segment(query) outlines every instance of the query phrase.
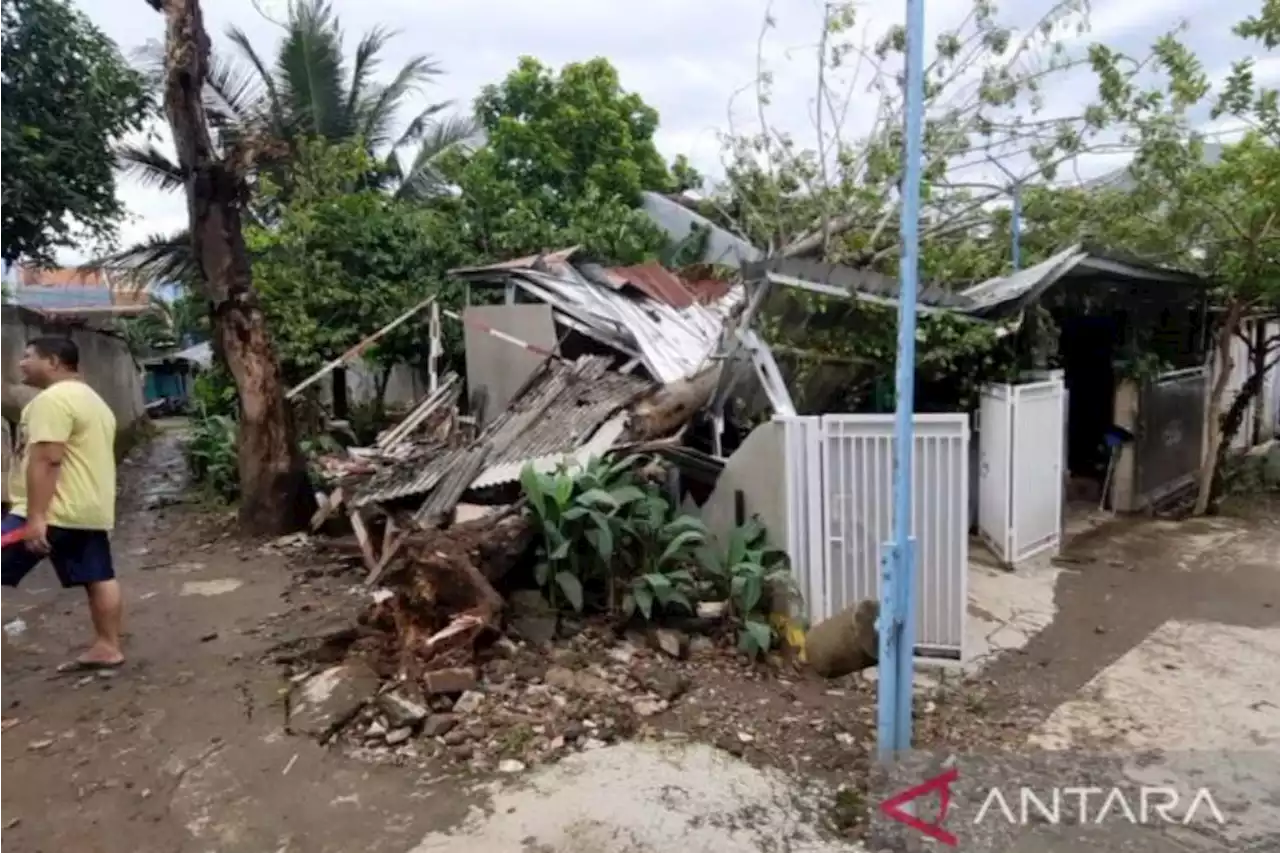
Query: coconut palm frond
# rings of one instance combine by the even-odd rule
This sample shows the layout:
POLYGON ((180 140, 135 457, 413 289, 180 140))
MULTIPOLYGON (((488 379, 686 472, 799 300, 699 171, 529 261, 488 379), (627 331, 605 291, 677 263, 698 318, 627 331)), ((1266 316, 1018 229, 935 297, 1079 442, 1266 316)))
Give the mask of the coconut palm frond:
POLYGON ((454 116, 430 122, 422 136, 419 146, 407 171, 402 178, 396 192, 397 197, 403 199, 423 199, 437 196, 447 190, 447 185, 438 168, 441 157, 450 151, 472 147, 479 141, 480 135, 478 125, 469 117, 454 116))
POLYGON ((93 259, 85 265, 84 269, 103 270, 127 274, 142 282, 175 282, 190 286, 199 281, 201 274, 192 250, 190 234, 185 230, 169 235, 153 235, 140 242, 121 251, 93 259))
POLYGON ((380 147, 390 144, 393 138, 391 131, 400 107, 408 96, 431 78, 440 74, 441 70, 437 63, 428 56, 423 55, 412 58, 401 67, 390 83, 370 92, 359 107, 359 133, 371 146, 380 147))
POLYGON ((152 143, 140 144, 121 144, 116 147, 117 163, 120 169, 144 185, 168 191, 180 189, 185 185, 185 173, 179 165, 152 143))
POLYGON ((226 31, 227 37, 237 49, 242 57, 253 69, 266 95, 266 101, 263 111, 268 121, 271 132, 281 139, 287 138, 286 116, 281 97, 270 68, 253 46, 246 33, 238 28, 232 27, 226 31))
POLYGON ((276 66, 276 82, 288 110, 291 125, 307 135, 331 139, 343 139, 352 135, 352 129, 344 112, 346 78, 340 25, 327 2, 311 2, 292 5, 286 36, 278 51, 276 66))
POLYGON ((381 63, 379 55, 397 32, 380 26, 367 32, 361 39, 356 50, 350 83, 348 87, 345 111, 348 117, 355 116, 358 112, 361 103, 371 85, 372 76, 381 63))

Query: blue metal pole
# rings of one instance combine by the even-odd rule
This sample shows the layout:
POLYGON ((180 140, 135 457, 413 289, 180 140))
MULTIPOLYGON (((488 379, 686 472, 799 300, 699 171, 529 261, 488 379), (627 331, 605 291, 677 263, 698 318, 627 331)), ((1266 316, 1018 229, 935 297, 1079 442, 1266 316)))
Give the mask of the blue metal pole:
POLYGON ((882 759, 910 747, 912 732, 911 706, 913 673, 911 659, 914 647, 914 552, 911 530, 915 344, 917 319, 916 302, 918 286, 920 184, 922 159, 924 10, 926 0, 906 0, 906 29, 904 119, 904 165, 902 181, 900 288, 899 301, 894 458, 894 541, 885 548, 888 600, 883 602, 880 622, 879 711, 880 728, 879 749, 882 759), (894 723, 887 728, 883 725, 891 715, 894 723))
POLYGON ((1020 269, 1020 244, 1021 222, 1021 187, 1020 183, 1014 183, 1012 191, 1012 218, 1011 222, 1012 244, 1012 265, 1014 273, 1020 269))

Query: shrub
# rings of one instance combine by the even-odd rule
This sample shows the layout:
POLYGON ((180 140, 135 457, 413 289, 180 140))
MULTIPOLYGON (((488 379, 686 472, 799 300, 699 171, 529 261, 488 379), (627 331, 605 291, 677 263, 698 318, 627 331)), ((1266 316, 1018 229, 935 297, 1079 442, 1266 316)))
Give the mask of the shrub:
POLYGON ((704 552, 702 564, 712 575, 718 594, 728 600, 731 616, 738 624, 739 648, 753 656, 765 653, 778 644, 779 638, 770 623, 770 612, 780 604, 790 604, 798 594, 785 552, 768 544, 766 531, 754 520, 731 531, 727 549, 722 555, 704 552), (777 595, 786 596, 786 602, 775 601, 777 595))
POLYGON ((237 425, 234 419, 224 414, 211 414, 201 408, 191 420, 192 430, 186 449, 186 456, 193 480, 202 485, 213 495, 222 500, 234 500, 239 493, 237 449, 237 425))

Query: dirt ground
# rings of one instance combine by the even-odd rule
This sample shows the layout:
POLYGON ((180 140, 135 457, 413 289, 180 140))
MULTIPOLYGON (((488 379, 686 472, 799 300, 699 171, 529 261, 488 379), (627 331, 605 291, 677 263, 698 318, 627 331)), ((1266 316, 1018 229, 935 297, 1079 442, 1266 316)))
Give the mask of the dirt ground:
MULTIPOLYGON (((763 850, 761 837, 804 839, 786 849, 859 849, 840 838, 841 815, 777 802, 780 787, 794 784, 792 800, 823 804, 866 770, 873 731, 874 685, 862 677, 828 685, 785 669, 736 670, 714 654, 677 664, 643 649, 625 662, 606 644, 584 646, 582 667, 618 689, 662 669, 686 679, 680 699, 577 752, 561 746, 564 760, 542 772, 531 767, 525 784, 513 786, 482 754, 483 726, 462 754, 427 744, 368 756, 284 733, 286 674, 270 659, 273 648, 346 624, 365 598, 329 559, 234 538, 227 515, 187 503, 178 432, 166 431, 125 465, 116 553, 127 597, 127 668, 110 678, 53 675, 88 633, 83 602, 59 589, 46 566, 21 589, 4 591, 3 839, 13 851, 301 853, 456 850, 663 850, 682 838, 699 838, 695 849, 763 850), (653 794, 636 795, 631 824, 590 811, 622 813, 628 784, 653 794), (728 803, 753 816, 754 826, 717 819, 728 803)), ((1055 621, 1020 651, 997 660, 973 681, 920 699, 917 724, 922 747, 944 751, 1015 747, 1053 724, 1054 715, 1165 624, 1198 623, 1270 630, 1280 625, 1280 525, 1274 505, 1248 507, 1244 516, 1181 524, 1133 521, 1078 543, 1062 564, 1055 621)), ((494 696, 511 703, 552 678, 516 663, 492 678, 494 696)))

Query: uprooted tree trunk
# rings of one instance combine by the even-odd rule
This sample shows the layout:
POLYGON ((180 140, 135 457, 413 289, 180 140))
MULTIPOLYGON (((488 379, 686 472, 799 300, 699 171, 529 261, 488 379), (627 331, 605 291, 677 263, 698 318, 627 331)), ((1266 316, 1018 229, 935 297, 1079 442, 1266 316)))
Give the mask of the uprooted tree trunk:
POLYGON ((1193 515, 1204 515, 1209 509, 1221 449, 1223 445, 1223 419, 1219 416, 1234 366, 1231 352, 1233 339, 1240 325, 1244 312, 1244 305, 1238 300, 1231 300, 1216 334, 1211 390, 1206 415, 1207 442, 1198 477, 1198 491, 1193 510, 1193 515))
POLYGON ((218 152, 211 141, 203 99, 211 47, 198 0, 147 0, 154 6, 161 6, 166 19, 165 108, 185 180, 194 256, 200 266, 205 294, 211 302, 214 333, 237 387, 240 403, 238 461, 241 495, 240 518, 243 528, 252 533, 281 533, 303 528, 315 505, 284 391, 281 372, 252 283, 251 270, 241 228, 241 207, 245 191, 243 170, 248 151, 218 152))

